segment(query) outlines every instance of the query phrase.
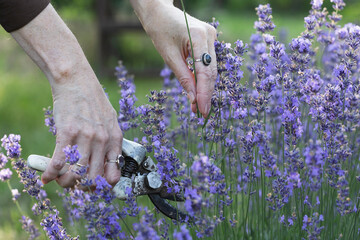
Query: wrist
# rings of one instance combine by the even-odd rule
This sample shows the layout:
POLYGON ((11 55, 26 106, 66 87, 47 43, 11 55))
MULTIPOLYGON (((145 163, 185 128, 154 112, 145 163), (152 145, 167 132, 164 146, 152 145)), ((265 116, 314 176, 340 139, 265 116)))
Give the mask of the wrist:
POLYGON ((173 2, 173 0, 130 0, 130 2, 133 8, 135 13, 140 21, 146 32, 149 33, 150 29, 149 26, 151 26, 153 21, 152 20, 159 12, 164 11, 164 8, 169 7, 174 7, 173 2))
POLYGON ((59 85, 71 81, 75 81, 74 75, 86 72, 87 75, 94 75, 94 74, 81 48, 74 35, 58 15, 50 3, 39 15, 23 27, 11 33, 14 38, 45 74, 52 86, 59 85))

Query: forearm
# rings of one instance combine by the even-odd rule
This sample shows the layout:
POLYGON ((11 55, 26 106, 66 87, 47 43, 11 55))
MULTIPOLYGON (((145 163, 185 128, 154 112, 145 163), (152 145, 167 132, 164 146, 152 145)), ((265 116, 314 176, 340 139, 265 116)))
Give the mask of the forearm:
POLYGON ((52 6, 48 5, 43 11, 24 26, 10 33, 47 76, 52 87, 54 120, 56 124, 56 146, 50 162, 42 177, 43 184, 56 179, 61 187, 72 187, 80 181, 80 176, 71 171, 58 178, 59 173, 65 164, 65 156, 63 149, 69 145, 77 145, 81 156, 79 164, 88 166, 87 177, 93 181, 98 175, 105 176, 108 182, 114 186, 120 178, 120 170, 105 164, 105 159, 116 159, 117 155, 121 153, 122 134, 119 126, 116 112, 111 105, 75 37, 58 15, 52 6))
POLYGON ((67 82, 81 79, 83 78, 74 78, 74 75, 85 72, 94 74, 80 46, 75 37, 66 25, 61 19, 51 5, 48 5, 39 15, 26 25, 18 30, 11 32, 12 36, 33 60, 38 65, 48 78, 52 88, 67 82))

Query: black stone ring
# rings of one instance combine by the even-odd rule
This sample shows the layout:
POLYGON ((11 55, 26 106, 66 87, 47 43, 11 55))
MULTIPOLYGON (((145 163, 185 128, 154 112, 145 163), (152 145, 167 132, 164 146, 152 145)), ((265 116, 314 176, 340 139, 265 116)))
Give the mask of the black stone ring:
POLYGON ((210 55, 211 54, 206 53, 204 53, 201 58, 202 59, 196 59, 195 62, 204 62, 202 63, 206 66, 210 65, 212 59, 210 55))

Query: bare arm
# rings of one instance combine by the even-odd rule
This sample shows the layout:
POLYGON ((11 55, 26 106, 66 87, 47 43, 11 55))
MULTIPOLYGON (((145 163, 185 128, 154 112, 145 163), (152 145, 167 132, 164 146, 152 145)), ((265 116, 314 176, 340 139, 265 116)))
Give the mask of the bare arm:
MULTIPOLYGON (((68 145, 78 145, 79 151, 82 156, 79 163, 84 165, 89 164, 88 174, 90 179, 94 179, 98 175, 104 175, 111 184, 115 184, 120 177, 120 171, 115 167, 105 165, 105 159, 115 159, 121 151, 122 134, 117 121, 117 115, 107 98, 95 74, 91 68, 80 46, 72 33, 58 15, 52 6, 48 5, 40 14, 25 26, 11 33, 14 38, 47 76, 52 89, 55 121, 57 129, 56 146, 49 167, 42 176, 42 181, 46 183, 57 178, 59 172, 65 163, 65 155, 62 149, 68 145)), ((79 176, 71 172, 69 172, 56 180, 62 187, 69 187, 74 185, 79 176)))

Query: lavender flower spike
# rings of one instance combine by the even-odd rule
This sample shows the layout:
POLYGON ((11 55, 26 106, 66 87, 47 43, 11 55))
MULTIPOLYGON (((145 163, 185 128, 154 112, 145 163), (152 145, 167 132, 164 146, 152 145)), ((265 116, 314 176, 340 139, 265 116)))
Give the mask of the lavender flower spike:
POLYGON ((182 225, 180 228, 180 230, 178 233, 175 229, 174 235, 173 233, 173 238, 176 240, 192 240, 192 238, 190 234, 188 228, 187 230, 186 225, 182 225))
POLYGON ((16 158, 20 157, 21 153, 21 147, 19 143, 21 138, 20 135, 10 134, 8 135, 10 136, 4 135, 4 136, 1 140, 2 144, 1 145, 7 152, 7 156, 11 158, 16 158))
POLYGON ((8 168, 0 170, 0 181, 5 181, 10 179, 12 175, 12 171, 8 168))
POLYGON ((6 156, 2 153, 0 153, 0 169, 4 167, 8 161, 6 156))
POLYGON ((74 165, 75 164, 80 160, 81 156, 79 152, 78 153, 77 145, 72 146, 68 145, 63 149, 63 153, 64 151, 66 157, 65 159, 70 165, 74 165))

